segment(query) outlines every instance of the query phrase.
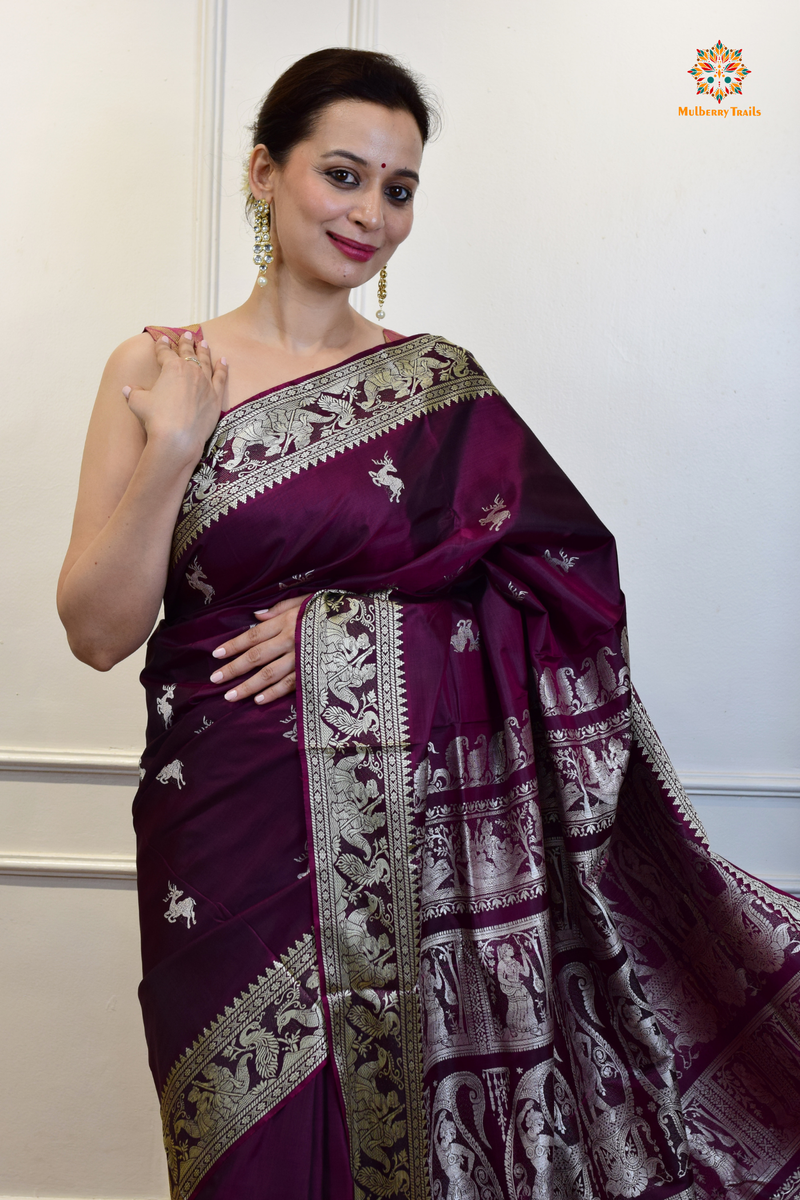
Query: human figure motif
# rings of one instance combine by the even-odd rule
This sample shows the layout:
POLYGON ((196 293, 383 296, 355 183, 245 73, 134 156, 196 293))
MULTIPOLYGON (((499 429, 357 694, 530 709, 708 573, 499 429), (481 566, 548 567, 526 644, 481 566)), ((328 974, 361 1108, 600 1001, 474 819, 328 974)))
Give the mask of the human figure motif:
POLYGON ((539 1023, 533 998, 523 980, 530 978, 536 991, 540 992, 544 990, 541 982, 533 971, 528 961, 522 964, 515 958, 513 946, 509 943, 502 943, 498 949, 497 974, 501 989, 508 999, 506 1022, 512 1037, 520 1037, 535 1031, 539 1023))
POLYGON ((445 1013, 439 994, 443 987, 445 1002, 449 1005, 456 1004, 456 996, 448 981, 442 974, 438 961, 425 958, 422 964, 421 975, 421 984, 423 1000, 423 1009, 426 1019, 426 1037, 429 1045, 445 1044, 450 1036, 447 1025, 445 1013))
POLYGON ((457 1141, 457 1129, 455 1124, 443 1111, 438 1117, 434 1131, 434 1139, 437 1156, 448 1182, 446 1200, 480 1200, 478 1190, 471 1178, 475 1162, 475 1155, 471 1150, 457 1141))
POLYGON ((552 1166, 554 1140, 552 1134, 545 1132, 545 1121, 534 1100, 528 1098, 522 1106, 516 1118, 517 1129, 526 1155, 534 1169, 535 1175, 531 1191, 531 1200, 550 1200, 550 1178, 552 1166))

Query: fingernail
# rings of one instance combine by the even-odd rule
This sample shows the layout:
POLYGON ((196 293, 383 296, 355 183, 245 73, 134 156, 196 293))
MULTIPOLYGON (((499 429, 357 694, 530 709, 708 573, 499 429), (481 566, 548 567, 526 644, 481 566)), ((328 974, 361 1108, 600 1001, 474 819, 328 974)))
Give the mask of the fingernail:
POLYGON ((170 339, 169 339, 166 335, 162 336, 161 341, 170 344, 170 339))
POLYGON ((258 617, 265 616, 270 612, 270 608, 265 608, 260 610, 255 610, 254 614, 258 617))
POLYGON ((228 366, 227 359, 224 357, 221 358, 221 364, 224 366, 228 366))
POLYGON ((131 387, 126 385, 122 390, 123 394, 127 400, 131 393, 131 387))
POLYGON ((224 697, 227 700, 235 700, 237 697, 237 693, 236 688, 227 692, 224 697))
POLYGON ((190 331, 186 330, 184 334, 184 338, 190 341, 194 340, 193 339, 193 335, 190 331))
POLYGON ((217 658, 221 658, 226 656, 225 646, 222 646, 217 648, 212 651, 212 656, 217 658))
POLYGON ((222 682, 223 678, 223 671, 219 670, 210 675, 210 681, 214 683, 222 682))
POLYGON ((202 340, 200 344, 201 347, 206 349, 208 348, 208 344, 206 340, 202 340))
POLYGON ((264 694, 260 694, 255 697, 255 702, 260 704, 264 702, 265 698, 264 694))

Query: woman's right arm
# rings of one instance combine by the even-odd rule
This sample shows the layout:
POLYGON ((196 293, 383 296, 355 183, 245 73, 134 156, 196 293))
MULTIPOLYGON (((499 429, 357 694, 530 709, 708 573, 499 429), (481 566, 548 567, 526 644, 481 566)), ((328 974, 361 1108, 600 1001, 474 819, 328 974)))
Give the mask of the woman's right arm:
POLYGON ((166 338, 155 344, 147 333, 124 342, 110 357, 101 382, 86 440, 71 540, 58 583, 58 610, 74 655, 100 671, 108 670, 143 644, 155 624, 165 587, 173 532, 187 483, 218 420, 227 372, 224 360, 212 366, 206 345, 183 337, 176 352, 166 338), (187 359, 191 355, 200 360, 200 365, 187 359))

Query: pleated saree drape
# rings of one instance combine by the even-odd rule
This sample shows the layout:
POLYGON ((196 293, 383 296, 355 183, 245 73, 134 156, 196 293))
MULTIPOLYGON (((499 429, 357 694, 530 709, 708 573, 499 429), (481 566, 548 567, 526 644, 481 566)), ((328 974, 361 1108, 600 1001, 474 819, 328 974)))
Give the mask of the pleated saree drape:
POLYGON ((175 534, 164 620, 151 640, 144 678, 149 704, 148 740, 135 807, 144 970, 141 997, 175 1197, 342 1197, 474 1200, 631 1197, 760 1200, 800 1196, 800 911, 797 904, 714 855, 632 686, 613 538, 468 354, 443 339, 423 334, 395 342, 258 396, 224 414, 190 483, 175 534), (209 680, 213 649, 281 597, 308 593, 297 636, 298 693, 265 708, 227 701, 209 680))

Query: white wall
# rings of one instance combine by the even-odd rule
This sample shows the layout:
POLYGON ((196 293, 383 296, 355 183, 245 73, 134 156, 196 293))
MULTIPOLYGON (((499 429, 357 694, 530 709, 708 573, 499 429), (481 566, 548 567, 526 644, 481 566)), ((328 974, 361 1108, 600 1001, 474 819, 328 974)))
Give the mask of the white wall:
POLYGON ((134 660, 100 677, 70 658, 54 609, 53 586, 68 535, 83 433, 102 364, 113 345, 148 323, 178 323, 238 304, 252 282, 250 229, 243 221, 239 188, 245 126, 267 86, 295 57, 326 44, 372 44, 398 54, 426 76, 444 99, 445 130, 426 153, 415 232, 390 265, 387 325, 405 332, 435 330, 469 346, 618 536, 638 687, 721 852, 767 878, 800 889, 800 767, 798 749, 797 359, 798 125, 792 73, 775 67, 775 51, 798 41, 800 15, 790 0, 642 4, 625 0, 419 0, 299 0, 288 7, 249 0, 105 0, 31 0, 4 15, 2 158, 7 182, 2 191, 5 460, 0 478, 4 507, 0 805, 0 851, 5 1069, 0 1124, 9 1134, 0 1172, 0 1196, 165 1197, 154 1090, 148 1079, 135 995, 138 970, 128 813, 144 718, 134 660), (719 120, 679 118, 678 105, 694 105, 694 51, 719 39, 742 49, 750 74, 740 103, 761 108, 762 117, 719 120))

